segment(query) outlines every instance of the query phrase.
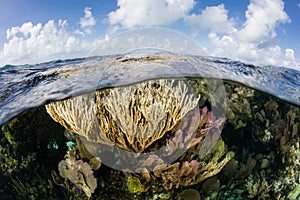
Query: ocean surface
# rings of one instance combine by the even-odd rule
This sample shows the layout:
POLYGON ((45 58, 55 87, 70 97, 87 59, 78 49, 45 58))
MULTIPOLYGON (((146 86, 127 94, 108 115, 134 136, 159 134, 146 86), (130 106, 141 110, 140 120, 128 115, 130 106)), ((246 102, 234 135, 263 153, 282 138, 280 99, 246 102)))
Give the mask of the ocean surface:
POLYGON ((188 78, 192 77, 213 78, 227 80, 239 83, 271 95, 295 105, 300 105, 300 71, 288 68, 273 66, 256 66, 224 58, 205 57, 186 55, 178 55, 167 52, 161 52, 157 53, 141 53, 99 57, 82 58, 66 60, 58 60, 41 64, 13 66, 9 65, 0 68, 0 124, 7 122, 12 118, 27 109, 36 107, 47 102, 59 100, 96 90, 109 87, 113 87, 131 84, 151 79, 164 78, 188 78))

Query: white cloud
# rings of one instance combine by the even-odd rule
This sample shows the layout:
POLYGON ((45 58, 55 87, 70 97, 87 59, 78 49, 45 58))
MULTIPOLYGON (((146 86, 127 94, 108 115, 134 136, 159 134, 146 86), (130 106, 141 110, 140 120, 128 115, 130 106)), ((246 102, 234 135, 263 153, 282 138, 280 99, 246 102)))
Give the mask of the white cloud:
POLYGON ((84 11, 85 15, 85 16, 80 18, 80 22, 79 22, 81 26, 81 28, 85 28, 90 26, 94 26, 96 23, 96 21, 92 15, 91 8, 89 7, 85 7, 84 11))
POLYGON ((68 32, 66 31, 67 21, 59 20, 57 24, 53 20, 49 20, 47 23, 43 24, 39 23, 35 25, 31 22, 24 23, 21 27, 13 27, 7 30, 7 37, 8 41, 4 44, 4 48, 0 52, 0 66, 7 64, 20 64, 29 63, 44 62, 50 60, 74 57, 81 55, 88 54, 88 52, 96 43, 91 44, 87 41, 81 40, 68 32))
POLYGON ((85 40, 81 37, 78 37, 78 34, 84 36, 92 32, 92 28, 96 23, 96 21, 92 15, 91 8, 85 7, 84 11, 85 15, 79 21, 80 29, 77 29, 74 33, 68 32, 67 28, 68 24, 66 20, 60 20, 56 23, 55 21, 51 20, 44 24, 40 23, 34 25, 32 22, 28 22, 19 27, 13 27, 7 30, 7 41, 1 51, 0 49, 0 67, 6 64, 18 64, 44 62, 50 60, 87 56, 89 55, 90 51, 98 45, 99 45, 100 40, 89 41, 85 40))
POLYGON ((298 3, 298 7, 300 8, 300 3, 298 3))
POLYGON ((206 7, 205 10, 201 11, 201 14, 197 15, 198 14, 193 14, 185 17, 185 23, 187 23, 193 30, 195 35, 199 29, 207 29, 213 32, 226 33, 230 33, 236 31, 233 24, 233 19, 228 19, 227 10, 225 9, 223 4, 216 6, 206 7))
POLYGON ((125 28, 129 28, 149 26, 157 26, 168 25, 184 17, 194 6, 194 0, 150 0, 152 1, 146 0, 118 0, 118 9, 108 14, 110 25, 120 25, 125 28))
POLYGON ((268 64, 277 65, 300 69, 300 63, 296 61, 293 49, 283 49, 279 46, 275 44, 269 44, 269 41, 273 39, 276 35, 276 27, 281 23, 289 22, 289 17, 284 11, 284 3, 280 0, 251 0, 245 13, 246 19, 244 25, 239 29, 235 27, 235 31, 220 35, 221 32, 217 30, 212 31, 208 36, 211 45, 210 54, 214 56, 220 56, 260 65, 268 64))
POLYGON ((244 26, 237 34, 240 40, 243 40, 249 42, 253 42, 258 43, 268 38, 272 38, 276 36, 275 27, 280 23, 289 22, 289 16, 285 13, 284 8, 284 2, 281 0, 251 0, 251 1, 245 14, 246 18, 246 22, 245 22, 244 26))
POLYGON ((277 45, 272 46, 264 48, 258 48, 258 45, 237 40, 234 37, 227 35, 221 37, 214 33, 210 33, 209 38, 211 42, 213 47, 210 53, 214 56, 220 56, 252 63, 252 64, 263 65, 269 64, 274 65, 283 66, 300 69, 300 63, 296 61, 294 54, 294 50, 290 49, 283 49, 277 45))
POLYGON ((82 35, 89 34, 93 33, 91 28, 96 24, 96 20, 95 19, 92 15, 91 8, 89 7, 85 7, 84 11, 85 15, 84 17, 81 17, 79 23, 82 31, 78 30, 77 30, 74 32, 82 35))

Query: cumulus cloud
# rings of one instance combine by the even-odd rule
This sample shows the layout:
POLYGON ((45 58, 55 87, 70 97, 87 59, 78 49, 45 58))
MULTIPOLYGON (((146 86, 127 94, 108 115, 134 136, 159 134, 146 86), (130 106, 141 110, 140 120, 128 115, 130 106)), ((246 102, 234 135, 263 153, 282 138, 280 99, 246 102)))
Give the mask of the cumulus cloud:
POLYGON ((230 33, 236 31, 235 27, 234 29, 233 19, 228 19, 227 11, 222 3, 221 5, 215 6, 206 7, 199 15, 195 14, 191 14, 191 15, 185 17, 185 23, 189 25, 194 30, 194 34, 197 34, 198 29, 207 29, 213 32, 226 33, 230 33))
POLYGON ((211 45, 210 54, 214 56, 221 56, 261 65, 267 64, 278 65, 300 69, 299 62, 295 60, 294 50, 289 48, 283 49, 278 45, 269 42, 276 36, 276 27, 281 23, 286 23, 290 21, 288 16, 284 10, 284 3, 280 0, 251 0, 245 13, 246 20, 243 26, 239 29, 235 27, 235 31, 219 35, 220 31, 214 30, 208 36, 211 45))
POLYGON ((112 25, 120 25, 124 28, 129 28, 149 26, 157 26, 168 25, 186 16, 186 15, 194 6, 194 0, 141 0, 118 0, 118 9, 108 14, 109 22, 112 25))
POLYGON ((296 60, 294 54, 294 49, 282 49, 279 45, 275 45, 264 48, 260 48, 254 43, 249 43, 242 41, 237 40, 231 36, 227 35, 223 36, 219 36, 215 33, 210 33, 209 38, 211 42, 213 47, 211 53, 212 55, 226 57, 251 63, 261 65, 269 64, 283 66, 300 69, 300 65, 296 60))
POLYGON ((59 20, 57 23, 50 19, 47 23, 43 24, 39 23, 35 25, 31 22, 24 23, 21 27, 13 27, 7 30, 7 36, 8 42, 5 43, 3 48, 0 52, 0 66, 7 64, 18 64, 31 63, 42 62, 50 60, 73 57, 83 54, 93 46, 89 42, 81 40, 68 32, 66 28, 67 24, 67 20, 59 20))
POLYGON ((7 42, 5 43, 3 48, 0 52, 0 66, 7 64, 18 64, 42 62, 50 60, 87 56, 89 55, 90 51, 98 45, 101 40, 88 41, 78 36, 79 34, 84 36, 92 32, 92 28, 96 23, 96 21, 92 15, 91 8, 85 6, 84 11, 85 15, 79 19, 80 28, 73 33, 67 30, 68 25, 67 20, 60 20, 57 22, 50 20, 44 24, 40 23, 34 24, 30 22, 25 23, 21 26, 12 27, 8 29, 6 34, 7 38, 7 42))
POLYGON ((238 32, 237 36, 242 40, 249 42, 254 42, 258 43, 268 38, 272 38, 276 36, 275 27, 280 23, 289 22, 289 16, 285 13, 284 8, 284 2, 281 0, 252 0, 249 5, 245 15, 246 17, 246 21, 243 28, 238 32))
POLYGON ((208 37, 210 48, 207 48, 211 55, 226 57, 230 58, 258 64, 274 64, 288 66, 295 66, 296 63, 293 49, 283 49, 278 45, 270 43, 276 36, 276 28, 280 24, 291 22, 284 9, 284 2, 281 0, 251 0, 245 13, 246 20, 241 27, 237 26, 233 18, 229 18, 228 11, 223 4, 213 6, 209 6, 197 13, 191 13, 195 4, 194 0, 154 0, 150 1, 144 0, 118 0, 118 9, 108 14, 108 19, 111 27, 121 26, 126 29, 131 29, 136 27, 159 26, 169 25, 177 21, 182 20, 186 26, 190 27, 193 36, 197 35, 200 30, 208 30, 210 33, 208 37))
MULTIPOLYGON (((81 17, 79 23, 81 28, 84 32, 84 33, 89 34, 93 31, 92 30, 91 28, 96 24, 96 20, 95 19, 92 15, 91 8, 89 7, 85 7, 84 11, 85 15, 84 17, 81 17)), ((77 29, 77 33, 82 33, 78 30, 77 29)))

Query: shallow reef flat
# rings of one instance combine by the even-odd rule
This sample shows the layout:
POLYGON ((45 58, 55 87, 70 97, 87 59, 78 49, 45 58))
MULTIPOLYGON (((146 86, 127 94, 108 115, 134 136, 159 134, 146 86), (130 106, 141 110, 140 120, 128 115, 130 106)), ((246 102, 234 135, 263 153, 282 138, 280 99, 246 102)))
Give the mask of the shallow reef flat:
POLYGON ((268 94, 240 84, 224 80, 192 78, 187 80, 175 80, 170 79, 146 81, 134 85, 105 89, 41 106, 25 111, 2 126, 0 132, 0 196, 4 199, 132 199, 196 200, 261 199, 291 200, 300 199, 300 108, 268 94))

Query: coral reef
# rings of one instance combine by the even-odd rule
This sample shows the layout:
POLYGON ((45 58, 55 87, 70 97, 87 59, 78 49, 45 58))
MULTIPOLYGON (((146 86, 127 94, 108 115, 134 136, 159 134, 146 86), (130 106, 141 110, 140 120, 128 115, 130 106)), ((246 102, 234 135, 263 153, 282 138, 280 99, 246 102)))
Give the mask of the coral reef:
POLYGON ((136 152, 142 152, 153 143, 163 137, 166 132, 174 128, 188 112, 197 106, 199 98, 189 91, 188 86, 183 81, 165 80, 158 80, 156 81, 150 81, 130 86, 111 89, 100 91, 90 94, 77 97, 63 101, 50 104, 46 106, 48 112, 52 117, 66 128, 85 137, 88 141, 111 145, 115 145, 126 150, 136 152))
MULTIPOLYGON (((284 200, 299 199, 300 171, 300 108, 289 104, 250 88, 229 82, 225 82, 226 94, 222 99, 212 99, 209 93, 211 88, 220 90, 219 80, 193 80, 188 81, 192 88, 187 88, 186 82, 170 82, 161 84, 145 82, 143 86, 150 93, 143 93, 140 84, 132 88, 117 88, 118 94, 114 94, 112 89, 103 90, 70 100, 57 110, 53 106, 51 110, 61 114, 53 118, 65 116, 58 124, 48 114, 44 106, 26 111, 8 123, 1 126, 0 135, 0 196, 4 199, 122 199, 130 200, 161 199, 187 200, 194 199, 219 200, 269 199, 284 200), (146 95, 158 104, 169 100, 161 97, 159 91, 175 92, 178 85, 182 87, 182 96, 178 95, 169 101, 182 100, 185 106, 184 100, 192 99, 197 105, 192 105, 185 111, 177 110, 177 118, 169 118, 172 125, 163 130, 156 124, 146 123, 147 112, 156 106, 141 107, 142 102, 147 103, 141 98, 129 101, 138 105, 126 108, 119 102, 115 104, 103 104, 115 98, 121 99, 120 93, 124 90, 134 90, 137 95, 146 95), (144 132, 146 127, 165 133, 158 139, 147 137, 141 139, 154 140, 151 144, 129 139, 124 135, 126 145, 121 146, 122 141, 108 136, 107 132, 136 131, 132 135, 144 132), (107 129, 100 143, 95 143, 95 152, 101 152, 100 157, 95 156, 82 137, 97 140, 99 135, 92 137, 92 133, 100 133, 101 127, 99 117, 100 113, 105 114, 104 120, 113 120, 110 125, 117 126, 118 130, 107 129), (129 109, 133 112, 140 112, 141 118, 133 118, 133 114, 127 119, 125 114, 118 119, 115 109, 129 109), (224 99, 227 104, 225 108, 228 112, 226 120, 215 111, 224 99), (125 124, 120 124, 119 119, 126 120, 133 126, 145 124, 143 132, 136 129, 126 129, 125 124), (111 145, 119 145, 120 149, 131 152, 133 154, 121 154, 118 148, 113 149, 111 145), (114 170, 113 166, 123 166, 127 171, 114 170), (72 109, 83 102, 88 107, 72 109), (110 159, 110 163, 103 162, 103 155, 110 159), (185 115, 179 117, 180 112, 185 115), (92 120, 78 120, 83 118, 92 120), (89 184, 88 179, 93 180, 89 184)), ((162 120, 162 124, 169 125, 162 120)), ((164 108, 167 113, 168 108, 164 108)))
POLYGON ((133 193, 144 192, 144 189, 142 184, 141 183, 139 178, 130 176, 128 178, 128 188, 129 192, 133 193))
POLYGON ((200 98, 199 103, 200 107, 202 107, 208 104, 209 101, 210 106, 223 110, 226 102, 226 92, 224 88, 224 84, 222 80, 214 79, 207 79, 197 78, 199 79, 194 79, 188 80, 188 82, 191 87, 193 91, 196 95, 201 95, 201 100, 200 98))
POLYGON ((29 110, 24 112, 6 124, 2 125, 0 132, 0 195, 2 199, 44 199, 57 198, 62 195, 60 191, 55 188, 49 180, 51 180, 51 170, 57 167, 57 163, 63 158, 64 154, 60 153, 65 151, 64 144, 66 139, 63 135, 64 128, 54 122, 51 117, 47 114, 46 110, 44 106, 29 110), (55 140, 58 145, 58 149, 51 148, 47 148, 50 140, 54 141, 55 140))
POLYGON ((201 188, 204 193, 209 193, 213 191, 217 191, 219 190, 221 185, 220 180, 219 180, 217 175, 210 177, 205 180, 202 184, 201 188))
MULTIPOLYGON (((166 140, 166 147, 164 153, 159 157, 154 154, 148 153, 149 156, 146 159, 141 156, 134 157, 140 161, 135 172, 134 179, 130 178, 134 175, 129 171, 126 173, 130 180, 136 180, 135 182, 142 183, 145 191, 150 188, 157 187, 162 187, 166 190, 176 189, 182 186, 189 186, 194 185, 203 181, 206 179, 219 173, 226 163, 234 156, 233 152, 226 152, 225 146, 224 142, 220 139, 220 128, 225 119, 215 119, 215 116, 205 108, 199 109, 195 109, 187 115, 198 116, 192 113, 198 113, 201 115, 188 123, 189 124, 184 124, 180 129, 169 134, 169 136, 166 140), (171 159, 175 154, 177 159, 171 159), (181 148, 180 154, 176 155, 181 148), (194 130, 198 132, 189 132, 194 130), (167 162, 173 160, 176 162, 167 162)), ((128 190, 135 191, 132 188, 128 190)))
POLYGON ((185 190, 181 193, 180 194, 181 199, 184 200, 200 200, 200 194, 197 190, 193 189, 187 189, 185 190))
MULTIPOLYGON (((138 178, 141 183, 143 183, 143 188, 148 188, 158 187, 162 187, 166 190, 170 190, 178 188, 181 186, 189 186, 194 185, 203 181, 219 173, 226 163, 234 156, 233 152, 226 152, 224 142, 220 139, 215 145, 209 154, 202 158, 195 159, 195 158, 189 161, 180 161, 186 159, 185 155, 178 159, 179 161, 172 164, 166 164, 159 158, 153 155, 140 166, 140 174, 134 174, 135 178, 138 178), (156 163, 153 173, 146 168, 153 163, 156 163)), ((132 176, 131 172, 126 174, 130 177, 132 176)))
POLYGON ((249 177, 246 185, 249 195, 248 197, 252 199, 255 198, 260 200, 263 199, 269 199, 270 197, 269 193, 271 188, 271 187, 270 183, 269 185, 265 178, 263 174, 257 181, 253 180, 253 177, 251 176, 249 177))
POLYGON ((89 164, 81 160, 77 160, 73 157, 71 157, 64 160, 60 161, 59 166, 58 164, 59 173, 61 177, 69 179, 70 181, 78 187, 83 190, 88 197, 91 197, 92 192, 93 193, 97 186, 97 182, 95 177, 93 176, 93 172, 89 164))
MULTIPOLYGON (((224 122, 224 118, 216 119, 212 112, 208 111, 207 106, 201 109, 195 108, 200 100, 194 95, 189 93, 188 88, 184 82, 164 81, 160 80, 158 81, 151 81, 133 86, 106 90, 100 92, 96 92, 94 104, 90 98, 91 93, 84 97, 76 97, 71 100, 66 100, 62 102, 53 103, 46 106, 48 113, 57 121, 70 130, 74 131, 80 135, 88 136, 87 140, 94 141, 103 144, 115 145, 129 151, 138 152, 143 152, 155 142, 162 138, 165 140, 166 147, 163 153, 164 161, 152 154, 147 159, 135 156, 141 164, 139 167, 143 172, 141 178, 145 178, 147 183, 152 180, 158 185, 162 185, 167 190, 181 186, 193 185, 219 173, 222 168, 234 155, 232 152, 225 154, 225 146, 221 139, 219 141, 221 127, 224 122), (161 160, 154 167, 153 174, 148 170, 152 162, 149 159, 161 160), (166 160, 172 160, 171 157, 184 155, 176 163, 165 163, 166 160), (87 134, 82 134, 83 126, 87 126, 87 134), (90 106, 79 112, 81 106, 90 106), (177 150, 181 150, 180 155, 176 155, 177 150), (87 122, 79 122, 80 118, 83 121, 90 120, 87 122), (185 150, 189 150, 188 154, 184 154, 185 150), (88 114, 95 111, 98 114, 88 114), (97 122, 92 120, 97 116, 97 122), (90 136, 92 130, 95 136, 90 136), (201 159, 195 159, 200 156, 201 159)), ((139 178, 131 176, 128 172, 128 190, 134 193, 143 191, 146 186, 142 186, 139 178)), ((67 177, 76 184, 74 177, 60 174, 64 177, 67 177)), ((66 165, 66 161, 60 161, 66 165)), ((120 160, 115 163, 122 163, 120 160)), ((60 163, 60 173, 62 167, 60 163)), ((91 194, 85 191, 89 195, 91 194)))
MULTIPOLYGON (((299 132, 300 128, 300 123, 299 119, 300 115, 299 108, 294 108, 290 106, 279 104, 280 102, 270 99, 264 105, 255 115, 255 119, 252 133, 253 138, 266 146, 266 148, 274 158, 265 160, 269 163, 266 167, 261 168, 269 168, 271 162, 275 162, 277 159, 277 171, 278 175, 268 179, 273 183, 271 186, 275 194, 276 198, 289 198, 282 195, 282 191, 292 191, 300 182, 300 178, 299 169, 300 165, 299 161, 300 157, 300 150, 299 146, 300 140, 299 132)), ((263 162, 261 166, 265 165, 263 162)))
POLYGON ((225 148, 223 140, 219 140, 209 154, 203 158, 198 161, 198 160, 185 161, 181 163, 179 162, 170 165, 164 164, 157 165, 154 169, 153 173, 157 182, 161 184, 167 191, 174 188, 178 188, 180 186, 188 186, 199 183, 206 179, 219 173, 226 163, 234 156, 233 152, 229 152, 223 157, 225 153, 225 148))
MULTIPOLYGON (((238 161, 233 158, 224 166, 224 170, 223 171, 226 178, 228 178, 228 182, 227 185, 231 185, 232 181, 235 180, 244 178, 249 176, 252 170, 256 165, 257 162, 256 159, 255 159, 250 156, 247 160, 247 161, 246 165, 240 167, 238 161)), ((242 164, 241 162, 240 164, 242 164)))
POLYGON ((248 88, 242 87, 236 87, 232 88, 227 85, 227 90, 229 90, 229 94, 227 98, 226 99, 226 117, 228 118, 228 122, 233 125, 234 129, 239 129, 245 127, 250 120, 251 122, 252 116, 252 111, 251 106, 249 102, 249 98, 253 97, 254 93, 254 90, 248 88))

